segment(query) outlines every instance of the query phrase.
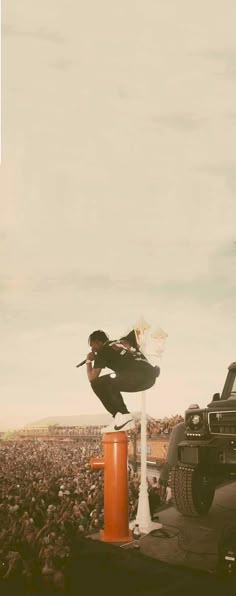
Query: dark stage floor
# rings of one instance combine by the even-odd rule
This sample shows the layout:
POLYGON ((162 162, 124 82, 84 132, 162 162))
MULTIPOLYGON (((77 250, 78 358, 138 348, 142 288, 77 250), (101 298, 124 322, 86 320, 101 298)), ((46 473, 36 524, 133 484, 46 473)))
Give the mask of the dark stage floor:
POLYGON ((144 536, 141 541, 141 552, 151 557, 157 558, 158 560, 172 564, 183 565, 193 569, 205 570, 209 572, 215 571, 218 556, 217 549, 218 540, 222 530, 227 524, 236 524, 236 482, 217 488, 212 508, 209 513, 205 516, 194 518, 187 518, 178 513, 173 506, 159 513, 159 520, 163 525, 163 529, 172 535, 172 538, 165 538, 161 532, 157 532, 155 537, 151 535, 144 536))
MULTIPOLYGON (((112 581, 114 594, 124 591, 124 594, 151 594, 168 595, 207 594, 212 591, 215 595, 236 594, 236 576, 230 578, 217 574, 217 561, 218 557, 217 546, 221 531, 227 525, 236 523, 236 482, 217 489, 213 506, 207 516, 195 518, 184 518, 172 506, 159 513, 159 520, 163 525, 162 531, 158 531, 142 537, 140 544, 140 551, 135 552, 132 546, 110 545, 99 542, 98 535, 86 540, 88 549, 87 556, 94 560, 96 569, 99 569, 99 583, 103 572, 108 582, 112 581)), ((109 594, 109 587, 104 586, 105 590, 104 594, 109 594)), ((96 574, 94 568, 94 580, 96 574)))

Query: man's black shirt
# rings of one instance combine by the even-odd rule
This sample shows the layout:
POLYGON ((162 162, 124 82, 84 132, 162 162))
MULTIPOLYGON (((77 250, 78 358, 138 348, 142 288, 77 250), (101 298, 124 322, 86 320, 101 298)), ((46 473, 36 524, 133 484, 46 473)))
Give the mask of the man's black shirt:
POLYGON ((141 351, 134 348, 129 348, 124 345, 118 340, 106 342, 103 347, 98 353, 95 358, 94 363, 94 368, 108 368, 117 372, 135 368, 141 363, 145 363, 152 368, 152 365, 148 361, 141 351))

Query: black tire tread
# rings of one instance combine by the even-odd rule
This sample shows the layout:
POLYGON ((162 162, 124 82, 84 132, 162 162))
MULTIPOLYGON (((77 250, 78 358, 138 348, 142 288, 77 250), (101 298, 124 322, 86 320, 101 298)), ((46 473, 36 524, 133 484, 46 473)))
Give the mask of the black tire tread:
POLYGON ((189 468, 181 468, 177 466, 172 469, 171 474, 171 491, 173 503, 176 509, 181 513, 186 516, 195 517, 208 512, 211 506, 214 496, 214 489, 212 492, 212 499, 210 496, 208 504, 206 504, 205 511, 199 511, 196 501, 196 499, 194 503, 194 482, 196 479, 196 470, 189 468))

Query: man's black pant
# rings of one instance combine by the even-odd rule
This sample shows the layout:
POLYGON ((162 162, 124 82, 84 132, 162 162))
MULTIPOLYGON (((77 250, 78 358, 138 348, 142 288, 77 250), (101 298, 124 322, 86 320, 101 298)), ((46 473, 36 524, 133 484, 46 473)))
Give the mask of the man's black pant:
POLYGON ((91 381, 91 386, 94 392, 102 402, 107 411, 111 413, 113 417, 119 412, 123 414, 129 413, 120 391, 129 392, 137 392, 146 390, 152 387, 155 383, 156 378, 159 373, 159 369, 148 364, 144 364, 140 363, 137 367, 115 373, 111 373, 97 378, 91 381), (113 375, 117 375, 114 378, 113 375))

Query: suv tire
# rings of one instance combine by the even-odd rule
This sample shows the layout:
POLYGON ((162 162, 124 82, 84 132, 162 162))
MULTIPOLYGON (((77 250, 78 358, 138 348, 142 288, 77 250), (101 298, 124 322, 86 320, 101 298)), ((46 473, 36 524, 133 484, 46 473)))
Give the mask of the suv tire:
POLYGON ((213 502, 215 491, 215 485, 214 481, 200 472, 198 468, 193 469, 185 468, 180 468, 179 466, 172 468, 171 475, 171 492, 174 506, 178 511, 184 515, 193 517, 207 514, 213 502))

